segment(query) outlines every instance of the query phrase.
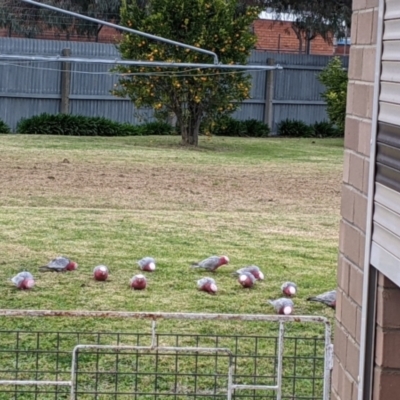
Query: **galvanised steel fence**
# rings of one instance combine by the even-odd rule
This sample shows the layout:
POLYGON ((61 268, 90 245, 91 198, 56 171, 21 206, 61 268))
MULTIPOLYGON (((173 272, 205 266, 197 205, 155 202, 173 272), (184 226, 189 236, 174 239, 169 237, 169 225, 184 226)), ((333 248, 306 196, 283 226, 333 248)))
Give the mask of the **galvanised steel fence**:
MULTIPOLYGON (((287 54, 253 50, 248 60, 249 65, 266 65, 269 61, 282 65, 283 69, 272 75, 265 71, 249 72, 252 78, 251 98, 243 102, 233 116, 241 120, 254 119, 270 123, 273 130, 279 122, 287 118, 298 119, 310 124, 327 119, 325 103, 321 97, 324 87, 318 80, 317 76, 332 58, 332 56, 287 54)), ((62 73, 64 67, 62 62, 57 62, 5 60, 0 57, 0 118, 14 130, 21 118, 25 118, 42 113, 58 113, 62 108, 62 73)), ((108 65, 82 63, 71 63, 69 85, 69 113, 74 114, 105 117, 121 122, 139 124, 153 120, 153 109, 136 109, 129 99, 114 97, 111 92, 119 77, 112 74, 108 65)), ((120 57, 116 46, 112 44, 32 39, 0 38, 0 55, 43 56, 60 56, 64 48, 70 50, 71 57, 116 59, 120 57)), ((344 68, 348 68, 348 57, 341 57, 344 68)))
POLYGON ((168 399, 199 399, 203 400, 220 399, 258 399, 329 400, 332 351, 330 323, 325 317, 225 314, 154 313, 63 311, 0 310, 0 316, 32 318, 53 317, 84 318, 119 318, 128 319, 146 331, 139 333, 120 332, 54 331, 0 330, 0 399, 57 399, 141 399, 145 400, 168 399), (185 333, 168 327, 163 333, 160 328, 173 320, 178 320, 191 325, 204 322, 216 327, 209 332, 185 333), (290 326, 299 325, 318 327, 313 334, 299 335, 299 330, 291 331, 290 326), (255 324, 261 324, 266 333, 251 333, 255 324), (218 331, 217 324, 224 322, 224 334, 218 331), (231 323, 240 327, 241 334, 235 331, 235 325, 229 328, 231 323))

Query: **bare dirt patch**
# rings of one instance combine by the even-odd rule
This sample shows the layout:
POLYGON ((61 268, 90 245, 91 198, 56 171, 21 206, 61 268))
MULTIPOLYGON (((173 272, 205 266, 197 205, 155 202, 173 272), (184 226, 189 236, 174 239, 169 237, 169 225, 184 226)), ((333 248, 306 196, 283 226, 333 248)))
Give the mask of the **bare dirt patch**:
POLYGON ((123 163, 64 158, 59 161, 46 161, 44 154, 42 159, 16 159, 4 157, 0 160, 0 205, 78 207, 101 208, 146 209, 221 211, 261 211, 272 206, 301 207, 312 213, 322 209, 339 209, 341 170, 335 166, 330 170, 320 169, 314 164, 303 163, 286 165, 266 163, 247 166, 220 166, 180 163, 158 164, 156 159, 140 163, 123 163))

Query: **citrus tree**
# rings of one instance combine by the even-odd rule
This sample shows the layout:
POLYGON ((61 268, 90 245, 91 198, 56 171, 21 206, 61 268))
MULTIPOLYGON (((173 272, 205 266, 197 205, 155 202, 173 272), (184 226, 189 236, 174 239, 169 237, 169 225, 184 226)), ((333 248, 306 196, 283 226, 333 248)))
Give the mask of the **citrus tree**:
MULTIPOLYGON (((251 81, 249 75, 242 71, 207 68, 164 68, 121 66, 117 68, 123 75, 114 91, 115 95, 129 97, 137 107, 151 107, 160 115, 174 114, 182 137, 182 144, 197 146, 200 124, 204 120, 210 121, 214 117, 233 112, 241 101, 249 97, 251 81)), ((127 0, 122 2, 121 17, 122 24, 131 28, 215 52, 223 64, 245 64, 257 39, 250 28, 252 22, 257 18, 258 10, 253 7, 245 7, 237 0, 127 0)), ((122 58, 131 60, 200 63, 214 63, 212 56, 139 36, 134 34, 124 34, 119 47, 122 58)))

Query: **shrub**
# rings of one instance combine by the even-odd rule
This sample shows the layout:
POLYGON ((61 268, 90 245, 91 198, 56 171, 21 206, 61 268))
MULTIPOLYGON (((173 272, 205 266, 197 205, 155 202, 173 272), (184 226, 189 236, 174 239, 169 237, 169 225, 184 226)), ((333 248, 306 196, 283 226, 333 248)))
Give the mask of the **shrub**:
POLYGON ((330 137, 339 137, 343 136, 344 131, 341 131, 331 123, 327 121, 323 121, 321 122, 315 122, 312 126, 312 128, 314 132, 314 136, 317 137, 321 138, 330 137))
POLYGON ((210 134, 217 136, 227 136, 238 137, 245 136, 246 132, 245 127, 242 121, 236 120, 228 116, 222 116, 215 120, 211 125, 210 134))
POLYGON ((260 121, 253 119, 247 119, 249 120, 242 121, 246 127, 247 135, 247 136, 252 137, 265 137, 269 136, 270 132, 270 129, 268 125, 260 121))
POLYGON ((174 128, 169 124, 165 122, 159 121, 153 121, 155 122, 150 122, 139 126, 139 131, 142 136, 153 135, 171 135, 176 134, 176 132, 174 128))
POLYGON ((219 136, 244 137, 267 137, 270 132, 269 126, 260 121, 253 119, 246 120, 244 121, 240 121, 228 116, 222 116, 210 124, 210 132, 212 135, 219 136))
POLYGON ((296 137, 314 137, 314 132, 313 128, 302 121, 296 120, 287 119, 283 120, 277 124, 277 132, 279 136, 296 137))
POLYGON ((321 95, 327 104, 327 113, 331 123, 335 125, 341 132, 344 132, 346 111, 347 84, 348 80, 347 72, 343 68, 342 63, 339 57, 334 57, 327 66, 318 76, 318 80, 325 85, 326 89, 321 95))
POLYGON ((23 119, 17 124, 17 133, 30 134, 61 135, 86 136, 119 136, 140 135, 139 128, 127 123, 120 123, 101 117, 89 117, 78 115, 59 114, 53 115, 44 113, 27 119, 23 119))
POLYGON ((0 134, 6 134, 11 132, 10 128, 9 127, 5 122, 0 119, 0 134))

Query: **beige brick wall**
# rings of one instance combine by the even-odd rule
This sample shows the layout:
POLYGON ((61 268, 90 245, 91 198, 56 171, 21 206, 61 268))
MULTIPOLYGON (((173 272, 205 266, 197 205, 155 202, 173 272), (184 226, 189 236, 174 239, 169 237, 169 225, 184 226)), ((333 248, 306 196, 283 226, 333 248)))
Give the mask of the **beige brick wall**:
MULTIPOLYGON (((359 365, 362 292, 364 260, 368 186, 370 137, 373 102, 375 53, 377 30, 378 0, 353 0, 352 33, 350 55, 345 142, 344 167, 342 190, 341 215, 338 269, 338 292, 335 329, 334 334, 334 366, 332 376, 332 400, 357 400, 359 365)), ((388 375, 381 375, 383 388, 388 375)))

